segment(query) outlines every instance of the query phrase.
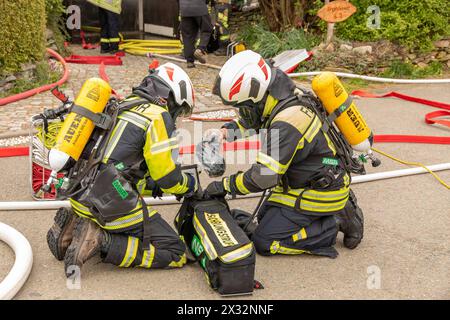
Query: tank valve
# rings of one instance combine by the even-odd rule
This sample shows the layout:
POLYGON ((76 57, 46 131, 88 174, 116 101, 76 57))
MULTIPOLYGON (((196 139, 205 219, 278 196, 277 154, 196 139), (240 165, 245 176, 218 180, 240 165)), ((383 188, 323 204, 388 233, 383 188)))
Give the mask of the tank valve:
POLYGON ((381 160, 375 157, 372 151, 373 150, 369 150, 368 154, 367 155, 368 157, 371 161, 372 167, 377 167, 381 165, 381 160))
POLYGON ((54 181, 58 181, 57 178, 57 172, 53 170, 50 175, 50 176, 45 185, 42 186, 36 195, 38 197, 42 197, 42 194, 51 192, 51 186, 56 182, 54 181))

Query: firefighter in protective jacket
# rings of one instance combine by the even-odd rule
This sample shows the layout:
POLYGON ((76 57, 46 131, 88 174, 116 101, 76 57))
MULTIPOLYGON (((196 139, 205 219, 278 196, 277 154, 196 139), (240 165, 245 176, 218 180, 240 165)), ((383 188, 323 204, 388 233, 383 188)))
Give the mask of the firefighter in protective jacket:
MULTIPOLYGON (((128 105, 119 114, 104 151, 104 156, 99 171, 112 164, 141 195, 161 196, 163 192, 181 196, 195 193, 199 185, 195 177, 182 171, 173 156, 179 155, 177 139, 173 135, 177 116, 191 114, 194 104, 194 91, 188 75, 179 67, 171 63, 167 63, 151 71, 138 87, 134 88, 132 95, 120 102, 120 106, 128 105)), ((49 247, 56 259, 65 261, 66 275, 70 275, 75 271, 74 266, 80 268, 90 258, 100 251, 103 262, 125 267, 160 268, 181 267, 186 263, 185 244, 171 227, 165 222, 157 211, 143 205, 143 201, 139 201, 133 209, 112 220, 102 222, 84 200, 88 197, 87 193, 107 193, 107 185, 101 185, 101 190, 84 191, 70 198, 71 209, 59 208, 55 218, 55 223, 48 232, 47 237, 49 247)), ((100 173, 95 179, 100 179, 100 173)))
POLYGON ((219 181, 212 182, 206 189, 208 195, 243 195, 270 189, 269 195, 259 211, 258 224, 251 237, 258 252, 263 255, 308 253, 335 258, 338 254, 334 247, 338 231, 344 232, 344 245, 351 249, 356 248, 363 236, 363 215, 349 186, 350 177, 339 161, 335 145, 322 127, 322 123, 312 109, 308 107, 308 100, 289 78, 280 70, 273 67, 258 54, 249 50, 239 53, 228 60, 221 70, 214 87, 214 94, 219 95, 225 104, 232 105, 239 109, 240 120, 226 124, 223 128, 224 135, 229 141, 244 137, 252 130, 258 132, 263 136, 262 149, 258 152, 255 164, 245 172, 239 172, 219 181))

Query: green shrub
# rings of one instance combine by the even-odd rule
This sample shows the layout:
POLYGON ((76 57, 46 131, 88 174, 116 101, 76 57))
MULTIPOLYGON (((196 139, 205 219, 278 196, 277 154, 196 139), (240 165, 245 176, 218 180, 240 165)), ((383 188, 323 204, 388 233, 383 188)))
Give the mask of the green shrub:
POLYGON ((41 60, 44 54, 45 46, 44 32, 46 23, 45 6, 44 0, 16 0, 12 1, 8 0, 0 0, 0 71, 0 75, 15 72, 21 69, 21 64, 32 61, 37 61, 41 60))
POLYGON ((397 61, 393 61, 389 68, 381 74, 381 76, 391 78, 423 78, 436 75, 442 75, 442 64, 436 61, 432 62, 426 67, 418 67, 408 62, 404 62, 396 60, 397 61))
POLYGON ((336 25, 338 37, 349 40, 366 41, 374 41, 385 39, 397 42, 402 45, 423 51, 432 50, 434 41, 450 34, 450 7, 447 0, 403 0, 399 1, 385 0, 353 0, 351 1, 359 10, 349 19, 336 25), (379 29, 372 29, 367 27, 367 21, 371 14, 367 12, 368 6, 375 5, 379 6, 381 13, 381 24, 379 29))
POLYGON ((265 24, 248 25, 240 32, 238 39, 244 42, 247 47, 257 52, 266 58, 272 57, 284 51, 294 49, 305 49, 309 50, 320 42, 320 38, 301 29, 297 29, 293 28, 288 31, 276 33, 274 32, 270 32, 265 24))
POLYGON ((65 28, 65 19, 64 21, 65 8, 63 4, 63 0, 45 0, 46 6, 47 26, 53 33, 54 38, 59 52, 65 55, 68 53, 64 45, 64 43, 68 37, 68 34, 65 28))

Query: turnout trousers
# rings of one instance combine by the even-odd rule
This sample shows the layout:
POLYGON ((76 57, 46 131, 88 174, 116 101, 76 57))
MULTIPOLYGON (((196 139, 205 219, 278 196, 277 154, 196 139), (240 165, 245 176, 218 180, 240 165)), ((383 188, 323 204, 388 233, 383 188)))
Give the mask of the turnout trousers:
POLYGON ((70 199, 73 212, 82 218, 90 219, 99 225, 104 231, 108 233, 111 239, 107 248, 102 248, 101 256, 103 262, 112 264, 123 267, 161 268, 176 267, 182 267, 186 262, 186 254, 185 256, 186 245, 180 237, 161 216, 157 211, 147 206, 149 219, 146 228, 148 228, 150 239, 150 249, 144 250, 143 246, 144 226, 142 205, 139 204, 137 208, 121 218, 109 223, 101 224, 87 207, 73 198, 70 199))
POLYGON ((150 246, 149 250, 144 250, 142 241, 143 235, 143 228, 141 224, 136 228, 120 234, 110 233, 111 239, 111 243, 107 252, 102 254, 102 259, 104 263, 110 263, 122 267, 162 268, 170 268, 181 267, 186 263, 185 244, 176 233, 160 215, 159 213, 154 212, 150 218, 150 246))
POLYGON ((192 17, 181 17, 181 31, 184 48, 184 55, 188 63, 189 62, 194 62, 195 58, 194 57, 195 45, 197 37, 200 31, 200 40, 198 48, 205 51, 209 42, 213 28, 209 14, 204 16, 192 17))
POLYGON ((114 13, 105 9, 99 7, 99 18, 101 29, 101 51, 117 51, 119 48, 119 44, 120 40, 119 35, 119 14, 114 13))
POLYGON ((336 240, 338 229, 334 215, 341 212, 333 212, 333 214, 309 215, 293 209, 266 202, 259 212, 258 219, 259 223, 252 237, 256 249, 259 254, 267 256, 278 254, 294 255, 305 253, 336 258, 338 254, 334 247, 336 240))

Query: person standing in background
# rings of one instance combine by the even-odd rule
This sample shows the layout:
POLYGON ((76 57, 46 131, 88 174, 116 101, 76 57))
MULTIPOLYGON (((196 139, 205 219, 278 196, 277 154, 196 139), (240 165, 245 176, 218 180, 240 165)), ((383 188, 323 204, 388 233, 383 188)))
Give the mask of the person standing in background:
POLYGON ((120 40, 119 33, 119 26, 120 22, 119 19, 122 8, 122 0, 86 0, 99 8, 99 18, 101 29, 101 53, 116 53, 119 49, 119 44, 120 40))
POLYGON ((213 53, 218 56, 225 56, 227 53, 227 48, 230 43, 229 17, 231 10, 231 0, 215 0, 211 2, 215 9, 216 17, 216 24, 220 31, 220 42, 219 40, 220 48, 213 53))
POLYGON ((210 39, 213 28, 210 16, 208 12, 207 4, 205 0, 179 0, 179 4, 181 20, 181 31, 184 47, 184 55, 187 61, 187 67, 190 68, 195 67, 194 62, 196 58, 200 63, 206 63, 207 52, 206 51, 208 43, 210 39), (196 49, 195 47, 195 42, 200 31, 200 42, 196 49))

